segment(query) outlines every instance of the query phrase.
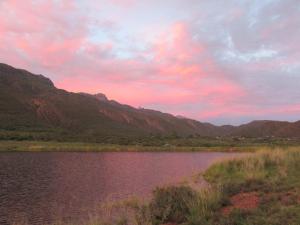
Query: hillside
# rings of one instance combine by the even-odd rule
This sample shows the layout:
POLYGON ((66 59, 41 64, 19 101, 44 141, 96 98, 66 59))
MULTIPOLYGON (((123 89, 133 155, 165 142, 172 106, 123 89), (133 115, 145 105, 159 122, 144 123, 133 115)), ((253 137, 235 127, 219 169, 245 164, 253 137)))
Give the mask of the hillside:
POLYGON ((148 109, 139 108, 139 109, 110 100, 103 94, 92 95, 85 93, 73 93, 58 89, 54 85, 51 80, 41 75, 35 75, 25 70, 17 69, 5 64, 0 64, 0 133, 7 132, 23 131, 33 135, 48 136, 57 138, 62 137, 76 138, 88 140, 99 140, 108 139, 114 137, 140 137, 152 135, 171 135, 186 136, 193 135, 205 137, 228 136, 257 137, 300 137, 300 121, 294 123, 273 121, 256 121, 236 127, 232 126, 217 126, 182 117, 176 117, 170 114, 148 109))
POLYGON ((158 134, 167 135, 169 134, 186 135, 196 134, 201 135, 215 135, 217 131, 216 127, 210 124, 198 122, 190 119, 178 118, 172 115, 152 110, 144 109, 137 109, 127 105, 123 105, 115 101, 109 100, 102 94, 93 95, 82 93, 71 93, 63 90, 57 89, 49 79, 41 75, 35 75, 24 70, 16 69, 10 66, 0 63, 0 130, 22 130, 26 131, 45 130, 50 130, 59 131, 64 134, 89 137, 130 136, 141 136, 150 134, 158 134))
POLYGON ((300 136, 300 121, 292 123, 293 122, 276 121, 266 120, 263 120, 259 121, 254 121, 247 124, 244 124, 233 129, 232 129, 228 135, 233 136, 239 136, 256 138, 257 137, 272 137, 293 138, 299 138, 300 136))

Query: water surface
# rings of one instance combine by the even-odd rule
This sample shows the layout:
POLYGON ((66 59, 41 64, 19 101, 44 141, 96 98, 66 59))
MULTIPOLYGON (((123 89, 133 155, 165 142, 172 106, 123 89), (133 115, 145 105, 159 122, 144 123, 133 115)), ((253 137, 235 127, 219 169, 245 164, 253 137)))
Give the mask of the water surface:
POLYGON ((6 224, 24 217, 31 224, 44 224, 61 218, 65 220, 84 217, 100 203, 108 199, 118 200, 134 195, 142 197, 149 196, 152 190, 157 186, 180 181, 186 177, 206 169, 214 160, 235 155, 227 153, 156 153, 139 153, 135 152, 113 153, 46 153, 0 153, 0 224, 6 224))

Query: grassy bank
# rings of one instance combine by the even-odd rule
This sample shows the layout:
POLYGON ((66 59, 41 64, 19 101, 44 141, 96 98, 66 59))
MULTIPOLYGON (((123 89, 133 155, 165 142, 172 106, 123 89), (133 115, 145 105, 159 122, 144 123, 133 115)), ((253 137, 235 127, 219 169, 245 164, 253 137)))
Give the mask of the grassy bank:
POLYGON ((180 146, 167 145, 165 146, 153 146, 131 145, 117 145, 109 144, 93 143, 71 142, 53 142, 31 141, 0 141, 0 152, 44 152, 48 151, 55 152, 55 151, 60 152, 119 152, 123 151, 134 152, 159 152, 163 151, 182 152, 205 151, 255 151, 257 147, 256 146, 242 147, 232 147, 222 146, 202 147, 180 146))
POLYGON ((233 151, 245 150, 249 151, 264 147, 273 147, 300 146, 300 139, 298 138, 261 137, 232 137, 228 136, 204 137, 195 135, 183 136, 179 136, 175 134, 164 135, 150 134, 146 136, 105 136, 99 134, 98 136, 94 138, 82 135, 76 136, 69 135, 61 130, 54 130, 50 131, 42 130, 35 130, 30 132, 19 129, 9 131, 0 129, 0 151, 125 151, 200 151, 205 150, 220 151, 235 150, 233 151))
POLYGON ((300 225, 300 149, 279 149, 272 151, 261 151, 245 158, 231 160, 218 163, 210 167, 203 175, 210 185, 207 189, 199 191, 192 190, 187 187, 169 187, 158 191, 165 194, 164 198, 156 196, 153 201, 160 206, 160 213, 156 214, 152 218, 153 224, 157 224, 171 222, 176 224, 197 225, 207 224, 222 225, 280 225, 284 224, 295 225, 300 225), (195 197, 190 198, 185 197, 187 191, 195 197), (176 195, 169 193, 177 191, 176 195), (173 208, 169 212, 167 208, 173 208))
POLYGON ((215 208, 207 210, 207 212, 211 211, 212 213, 204 224, 220 224, 225 225, 236 224, 278 225, 283 224, 296 225, 300 225, 300 148, 294 149, 279 150, 271 151, 262 151, 257 153, 250 157, 228 161, 213 165, 204 174, 205 179, 212 185, 213 195, 217 194, 220 198, 215 205, 215 208))
MULTIPOLYGON (((170 186, 158 188, 153 192, 153 196, 150 202, 143 203, 137 200, 130 200, 122 202, 103 205, 88 222, 70 223, 73 224, 96 225, 160 225, 164 224, 173 225, 280 225, 284 224, 289 225, 300 225, 300 148, 296 148, 276 149, 265 149, 244 157, 222 161, 215 164, 202 174, 201 174, 209 184, 204 188, 195 188, 195 185, 182 185, 170 186)), ((196 177, 193 182, 198 183, 196 177)))
MULTIPOLYGON (((258 144, 244 145, 226 145, 196 146, 180 146, 171 144, 160 146, 129 145, 108 144, 96 143, 74 142, 65 142, 43 141, 0 141, 0 152, 45 152, 49 151, 54 152, 116 152, 126 151, 131 152, 195 152, 208 151, 241 152, 254 152, 259 150, 263 148, 266 149, 274 149, 278 145, 273 145, 271 146, 258 144)), ((297 149, 297 146, 292 147, 297 149)))
MULTIPOLYGON (((210 167, 203 175, 210 185, 204 189, 196 190, 184 185, 159 188, 154 191, 153 198, 149 204, 133 204, 131 216, 124 215, 110 224, 127 224, 144 225, 151 224, 155 225, 166 224, 199 225, 280 225, 284 224, 291 225, 300 225, 300 148, 296 149, 289 149, 263 150, 247 157, 220 162, 210 167)), ((105 221, 101 222, 97 223, 90 223, 90 225, 95 224, 106 224, 105 221)))

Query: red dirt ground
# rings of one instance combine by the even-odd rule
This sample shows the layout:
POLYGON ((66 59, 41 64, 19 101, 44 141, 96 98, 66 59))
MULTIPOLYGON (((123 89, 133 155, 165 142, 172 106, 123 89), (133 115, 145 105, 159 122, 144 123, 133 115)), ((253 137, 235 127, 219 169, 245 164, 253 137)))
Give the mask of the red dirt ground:
POLYGON ((260 199, 257 192, 250 192, 248 193, 240 193, 231 197, 230 201, 231 205, 223 208, 221 211, 223 215, 228 215, 230 214, 232 210, 236 209, 247 210, 251 210, 257 208, 259 204, 260 200, 260 199))

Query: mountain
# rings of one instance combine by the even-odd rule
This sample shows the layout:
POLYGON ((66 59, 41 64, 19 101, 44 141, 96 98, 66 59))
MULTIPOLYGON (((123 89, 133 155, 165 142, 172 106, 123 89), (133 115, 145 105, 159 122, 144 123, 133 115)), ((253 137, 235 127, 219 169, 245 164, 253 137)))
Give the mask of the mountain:
POLYGON ((224 126, 217 126, 207 123, 202 123, 198 121, 153 110, 140 108, 139 109, 110 100, 105 95, 101 93, 94 95, 83 93, 74 93, 59 89, 55 87, 51 80, 41 75, 35 75, 27 71, 4 64, 0 64, 0 131, 16 131, 33 132, 41 134, 50 132, 53 135, 61 135, 79 138, 98 140, 114 137, 140 137, 152 134, 161 135, 173 135, 184 136, 193 135, 209 137, 224 136, 265 137, 271 136, 280 137, 300 137, 300 121, 294 123, 273 121, 256 121, 236 127, 228 125, 224 126))
POLYGON ((229 132, 230 137, 231 136, 236 136, 251 137, 255 138, 256 137, 276 137, 289 138, 287 137, 294 138, 299 138, 300 136, 300 121, 294 122, 295 123, 280 121, 262 120, 260 121, 253 121, 247 124, 246 124, 236 127, 229 132))
POLYGON ((49 79, 41 75, 35 75, 25 70, 17 69, 5 64, 0 64, 0 129, 5 130, 29 130, 44 129, 49 130, 58 129, 61 131, 82 136, 92 136, 96 137, 107 136, 139 136, 151 134, 176 134, 181 136, 195 134, 204 136, 209 135, 215 135, 218 129, 216 126, 206 123, 201 123, 194 120, 183 118, 178 118, 172 115, 153 110, 143 109, 139 109, 110 100, 103 94, 92 95, 84 93, 73 93, 58 89, 54 85, 49 79))

